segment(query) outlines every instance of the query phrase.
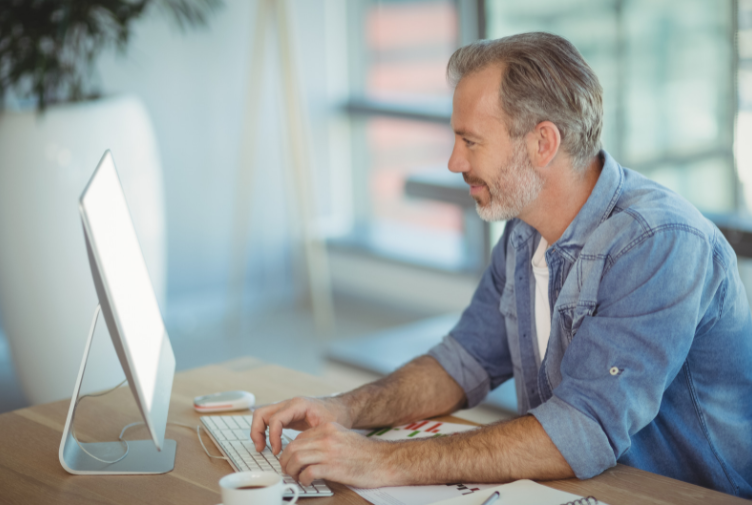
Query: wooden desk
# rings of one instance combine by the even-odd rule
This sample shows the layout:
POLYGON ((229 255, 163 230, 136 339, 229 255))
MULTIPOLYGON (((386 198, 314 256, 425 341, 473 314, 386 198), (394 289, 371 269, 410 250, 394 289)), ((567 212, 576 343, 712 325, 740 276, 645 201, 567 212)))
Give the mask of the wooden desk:
MULTIPOLYGON (((221 502, 217 481, 232 470, 226 461, 208 459, 198 441, 194 431, 182 427, 167 425, 167 437, 178 441, 175 469, 168 474, 153 476, 73 476, 65 472, 59 464, 58 451, 69 402, 60 401, 0 415, 0 504, 135 504, 148 503, 212 505, 221 502)), ((349 389, 348 384, 338 384, 247 358, 176 374, 169 416, 171 421, 197 425, 199 416, 192 408, 192 397, 222 390, 245 389, 255 393, 259 404, 277 401, 296 395, 323 395, 349 389)), ((552 487, 582 495, 594 495, 611 505, 672 504, 749 504, 749 501, 620 465, 587 482, 574 479, 544 483, 552 487)), ((83 400, 77 412, 77 432, 84 442, 115 440, 124 424, 141 420, 128 388, 122 388, 104 397, 83 400)), ((307 505, 349 504, 364 505, 368 503, 345 486, 329 483, 336 493, 333 497, 301 500, 307 505)), ((147 438, 145 430, 140 426, 129 431, 128 439, 147 438)), ((209 451, 216 450, 212 442, 205 436, 209 451)), ((447 421, 466 422, 448 416, 447 421)))

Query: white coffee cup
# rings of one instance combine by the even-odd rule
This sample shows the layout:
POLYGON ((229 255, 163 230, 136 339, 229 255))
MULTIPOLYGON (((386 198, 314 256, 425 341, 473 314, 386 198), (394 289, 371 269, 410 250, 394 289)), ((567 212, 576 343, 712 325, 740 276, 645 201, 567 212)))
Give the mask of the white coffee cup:
POLYGON ((285 491, 290 488, 294 495, 292 501, 285 503, 292 505, 297 502, 299 495, 298 486, 284 484, 281 476, 275 472, 253 471, 244 471, 230 474, 220 479, 219 483, 221 490, 223 505, 280 505, 285 491))

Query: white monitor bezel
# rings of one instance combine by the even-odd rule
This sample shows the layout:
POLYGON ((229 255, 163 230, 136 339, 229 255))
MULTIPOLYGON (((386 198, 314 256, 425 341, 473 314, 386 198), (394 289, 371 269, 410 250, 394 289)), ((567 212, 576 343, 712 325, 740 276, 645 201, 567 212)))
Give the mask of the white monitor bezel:
MULTIPOLYGON (((158 450, 163 447, 173 379, 175 370, 175 357, 163 322, 160 317, 162 335, 163 334, 153 399, 150 408, 138 376, 135 372, 134 359, 128 344, 128 337, 124 332, 117 310, 113 305, 112 287, 104 273, 102 262, 97 246, 97 241, 92 229, 88 214, 90 210, 86 207, 86 197, 97 177, 105 171, 113 171, 119 183, 120 180, 110 151, 106 151, 81 196, 79 202, 79 208, 84 231, 87 249, 92 275, 104 318, 112 341, 132 392, 151 437, 158 450)), ((145 296, 151 297, 156 305, 156 297, 151 288, 151 293, 144 293, 145 296)), ((144 269, 146 264, 141 253, 140 262, 144 269)), ((118 188, 122 193, 122 184, 118 188)))

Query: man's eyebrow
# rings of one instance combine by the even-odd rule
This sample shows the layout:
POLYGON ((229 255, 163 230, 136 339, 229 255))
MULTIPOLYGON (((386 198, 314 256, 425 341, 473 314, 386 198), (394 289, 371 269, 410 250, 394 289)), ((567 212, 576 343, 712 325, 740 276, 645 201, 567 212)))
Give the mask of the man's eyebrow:
POLYGON ((461 128, 456 128, 458 129, 454 129, 455 134, 456 134, 462 137, 466 137, 479 138, 479 135, 478 135, 471 131, 466 130, 461 128))
POLYGON ((467 132, 461 128, 458 128, 454 126, 454 122, 452 117, 452 119, 450 119, 450 126, 454 132, 456 134, 460 136, 465 136, 467 132))

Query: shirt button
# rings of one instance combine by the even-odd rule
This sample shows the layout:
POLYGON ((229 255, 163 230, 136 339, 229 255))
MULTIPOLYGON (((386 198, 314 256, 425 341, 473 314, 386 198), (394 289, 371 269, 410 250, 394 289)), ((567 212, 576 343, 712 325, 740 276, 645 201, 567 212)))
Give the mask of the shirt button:
POLYGON ((610 368, 610 374, 614 376, 618 374, 619 373, 619 369, 615 366, 610 368))

